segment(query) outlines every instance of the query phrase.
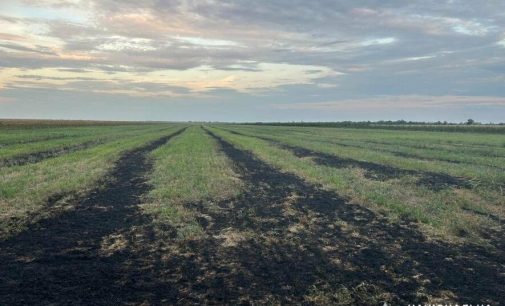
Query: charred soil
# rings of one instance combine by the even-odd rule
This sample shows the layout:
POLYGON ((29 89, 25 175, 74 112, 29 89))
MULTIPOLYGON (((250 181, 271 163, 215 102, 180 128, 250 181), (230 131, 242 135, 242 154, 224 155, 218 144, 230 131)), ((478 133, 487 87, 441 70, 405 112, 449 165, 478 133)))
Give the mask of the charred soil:
POLYGON ((204 300, 210 303, 248 304, 251 300, 257 303, 352 304, 381 304, 385 301, 409 303, 427 301, 470 301, 499 302, 505 299, 503 266, 505 257, 501 250, 490 250, 474 246, 455 245, 426 239, 413 223, 391 224, 386 218, 358 205, 349 203, 334 193, 309 184, 297 177, 277 170, 211 133, 234 164, 249 188, 239 198, 213 204, 194 203, 187 206, 200 214, 199 220, 208 235, 206 239, 179 242, 176 256, 170 256, 170 266, 177 267, 171 276, 181 281, 173 283, 182 295, 179 301, 195 303, 204 300))
POLYGON ((281 172, 211 133, 221 149, 231 159, 247 188, 239 197, 213 203, 186 203, 187 209, 193 212, 204 231, 204 236, 196 239, 181 239, 177 237, 177 229, 169 225, 159 228, 138 210, 139 198, 148 191, 144 176, 152 168, 145 154, 165 142, 167 138, 125 155, 119 162, 111 175, 113 179, 106 188, 82 200, 75 209, 35 224, 27 231, 0 243, 0 304, 230 304, 328 304, 381 305, 385 301, 396 302, 447 301, 495 303, 505 300, 505 274, 503 269, 505 258, 502 250, 452 244, 426 239, 413 223, 393 224, 386 218, 321 188, 307 183, 295 175, 281 172))
POLYGON ((227 130, 231 133, 243 136, 254 137, 271 143, 279 147, 290 151, 298 157, 310 157, 318 164, 338 168, 353 167, 357 167, 365 170, 365 177, 374 180, 386 180, 396 178, 407 175, 412 175, 418 177, 417 184, 428 188, 435 191, 439 191, 445 188, 453 187, 458 188, 472 188, 471 182, 465 178, 457 177, 442 173, 404 169, 386 165, 371 162, 339 157, 335 155, 319 152, 304 148, 283 143, 270 138, 243 134, 235 131, 227 130))
POLYGON ((127 153, 118 161, 105 187, 90 194, 75 205, 75 209, 64 211, 48 219, 42 220, 29 226, 27 230, 0 243, 0 304, 5 305, 94 304, 107 305, 133 303, 156 302, 161 293, 165 294, 173 290, 158 277, 158 260, 157 253, 152 251, 155 241, 150 219, 142 215, 138 209, 141 196, 148 191, 149 187, 145 182, 145 176, 153 167, 145 154, 164 144, 181 131, 162 138, 143 147, 127 153))

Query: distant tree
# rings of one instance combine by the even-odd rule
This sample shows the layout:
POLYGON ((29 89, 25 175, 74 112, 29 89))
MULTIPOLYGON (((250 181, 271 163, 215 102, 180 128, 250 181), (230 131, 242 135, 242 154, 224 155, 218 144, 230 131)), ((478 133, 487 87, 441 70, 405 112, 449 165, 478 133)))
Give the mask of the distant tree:
POLYGON ((475 123, 475 121, 474 120, 470 118, 471 119, 468 119, 466 123, 467 125, 471 125, 475 123))

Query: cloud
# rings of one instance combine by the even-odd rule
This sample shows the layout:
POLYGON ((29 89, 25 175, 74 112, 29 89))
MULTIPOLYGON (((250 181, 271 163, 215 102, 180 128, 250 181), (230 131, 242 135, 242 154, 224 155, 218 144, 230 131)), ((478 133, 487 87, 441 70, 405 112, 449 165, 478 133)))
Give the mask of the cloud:
POLYGON ((0 43, 0 48, 3 48, 9 50, 20 51, 37 53, 42 54, 51 55, 55 55, 55 53, 47 48, 41 46, 38 48, 32 48, 17 44, 9 43, 0 43))
POLYGON ((127 39, 123 37, 119 37, 110 37, 107 42, 105 42, 95 47, 97 50, 106 51, 114 51, 131 50, 141 52, 152 51, 157 49, 151 45, 152 40, 148 39, 138 38, 127 39))
MULTIPOLYGON (((365 0, 354 1, 302 0, 215 1, 163 0, 142 1, 120 0, 4 0, 0 17, 0 88, 59 90, 138 97, 166 97, 167 103, 181 97, 196 100, 238 94, 240 101, 259 99, 266 101, 313 101, 318 103, 363 99, 373 101, 378 96, 409 98, 413 102, 397 103, 382 101, 383 105, 407 109, 407 105, 430 105, 424 97, 505 96, 503 63, 505 63, 503 34, 505 1, 480 2, 444 0, 385 1, 365 0)), ((483 105, 480 101, 468 101, 464 105, 483 105)))
POLYGON ((218 88, 229 89, 242 92, 249 92, 262 91, 282 86, 300 84, 311 84, 322 78, 342 75, 339 73, 322 66, 299 65, 266 63, 257 63, 253 69, 220 70, 209 66, 205 66, 189 69, 183 71, 167 70, 146 71, 139 75, 136 71, 125 70, 120 72, 115 69, 113 75, 100 69, 70 69, 52 68, 24 69, 10 68, 3 71, 4 79, 0 78, 0 86, 7 88, 52 88, 57 87, 62 90, 102 92, 129 94, 133 96, 173 96, 177 94, 188 94, 204 92, 218 88), (174 88, 180 89, 176 92, 172 91, 174 88))
POLYGON ((199 37, 177 36, 176 35, 175 39, 183 42, 186 42, 192 45, 200 46, 204 48, 218 48, 235 47, 240 46, 240 44, 236 42, 228 40, 216 39, 211 39, 199 37))
POLYGON ((0 105, 4 105, 11 104, 16 102, 16 99, 8 97, 4 97, 0 96, 0 105))
POLYGON ((4 33, 0 33, 0 40, 5 41, 22 41, 26 39, 22 36, 13 34, 4 33))
POLYGON ((357 16, 374 20, 389 28, 394 28, 402 30, 408 30, 417 31, 431 35, 449 35, 455 33, 473 36, 483 36, 497 28, 491 24, 486 24, 488 20, 479 22, 471 19, 465 19, 454 17, 425 14, 415 11, 410 13, 406 13, 402 10, 398 11, 391 9, 385 9, 379 10, 367 8, 355 8, 350 12, 357 16))

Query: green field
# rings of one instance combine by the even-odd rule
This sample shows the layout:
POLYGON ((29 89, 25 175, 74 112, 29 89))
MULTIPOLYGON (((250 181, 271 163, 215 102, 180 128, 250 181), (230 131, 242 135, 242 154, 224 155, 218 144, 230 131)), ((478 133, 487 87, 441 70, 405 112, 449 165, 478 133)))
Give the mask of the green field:
POLYGON ((0 261, 0 283, 6 284, 6 290, 0 289, 0 304, 14 304, 18 301, 47 304, 69 302, 70 297, 77 295, 83 304, 153 304, 294 304, 325 305, 435 303, 462 301, 496 304, 505 298, 505 245, 504 240, 505 196, 505 135, 492 126, 475 128, 453 126, 447 131, 416 130, 377 127, 369 128, 171 123, 132 123, 3 121, 0 127, 0 261), (41 287, 52 291, 52 295, 41 295, 41 287))
POLYGON ((473 241, 485 243, 490 231, 499 230, 504 216, 505 168, 505 136, 467 133, 413 132, 383 130, 283 127, 221 126, 217 131, 244 149, 250 150, 260 158, 280 169, 294 173, 313 183, 322 185, 354 201, 377 211, 383 211, 393 219, 406 217, 422 224, 430 234, 438 234, 444 239, 473 241), (297 148, 306 149, 310 152, 297 152, 297 148))

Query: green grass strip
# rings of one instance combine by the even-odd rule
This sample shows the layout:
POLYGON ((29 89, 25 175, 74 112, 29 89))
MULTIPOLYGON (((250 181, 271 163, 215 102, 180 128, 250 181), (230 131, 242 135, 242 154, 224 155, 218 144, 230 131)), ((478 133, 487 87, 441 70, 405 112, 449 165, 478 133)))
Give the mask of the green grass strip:
POLYGON ((147 198, 146 203, 143 207, 146 212, 152 214, 158 222, 165 222, 177 228, 179 238, 193 238, 202 234, 202 229, 195 220, 195 211, 186 209, 184 205, 190 203, 203 203, 207 205, 239 195, 241 188, 241 182, 233 171, 229 160, 218 148, 216 142, 201 127, 195 126, 189 128, 182 134, 176 137, 164 146, 154 151, 151 155, 155 163, 154 170, 150 177, 150 183, 153 187, 147 198))

